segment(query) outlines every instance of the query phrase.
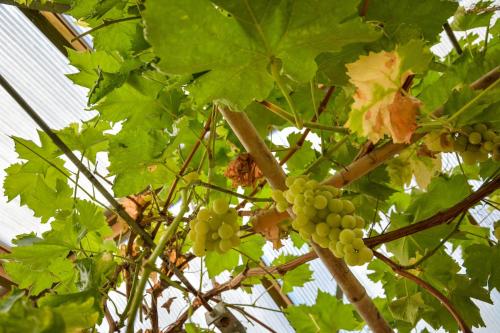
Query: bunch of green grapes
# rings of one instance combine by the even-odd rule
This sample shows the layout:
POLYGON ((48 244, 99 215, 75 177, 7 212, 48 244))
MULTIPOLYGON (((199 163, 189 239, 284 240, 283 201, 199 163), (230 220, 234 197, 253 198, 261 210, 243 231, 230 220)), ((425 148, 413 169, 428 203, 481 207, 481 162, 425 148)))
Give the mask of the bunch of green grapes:
POLYGON ((240 227, 237 211, 233 208, 230 208, 227 200, 223 198, 218 198, 211 203, 210 207, 200 209, 195 219, 191 220, 190 225, 190 231, 188 235, 189 239, 193 241, 192 251, 197 256, 204 256, 207 251, 216 251, 220 253, 224 253, 240 244, 240 239, 238 235, 240 227))
POLYGON ((428 147, 432 150, 437 151, 448 152, 457 151, 461 156, 464 163, 470 165, 488 160, 490 154, 495 161, 500 161, 500 134, 496 131, 492 129, 486 124, 479 123, 472 126, 467 126, 452 132, 448 132, 432 133, 427 142, 428 147))
POLYGON ((351 201, 340 198, 342 192, 333 186, 323 185, 314 180, 310 180, 306 175, 297 177, 288 177, 286 183, 289 189, 285 191, 274 190, 272 196, 276 203, 276 209, 281 212, 287 210, 290 205, 295 217, 291 224, 299 233, 303 239, 313 241, 321 247, 330 249, 336 257, 345 259, 346 263, 351 266, 362 265, 373 258, 373 253, 371 249, 366 247, 362 239, 365 222, 363 218, 355 214, 355 206, 351 201))

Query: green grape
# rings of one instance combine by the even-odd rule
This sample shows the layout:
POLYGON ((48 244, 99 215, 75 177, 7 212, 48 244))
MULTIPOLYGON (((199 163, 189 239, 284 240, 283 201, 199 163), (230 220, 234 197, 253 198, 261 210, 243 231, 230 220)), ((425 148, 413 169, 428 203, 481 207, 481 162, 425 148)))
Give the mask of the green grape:
POLYGON ((305 183, 305 187, 308 189, 314 189, 318 186, 318 182, 315 180, 309 180, 305 183))
POLYGON ((205 234, 208 232, 209 226, 208 222, 204 220, 201 220, 197 222, 194 229, 197 234, 205 234))
POLYGON ((211 235, 211 240, 216 240, 220 239, 220 237, 218 233, 219 232, 212 232, 211 235))
POLYGON ((322 220, 326 220, 327 216, 329 215, 329 211, 325 209, 321 209, 323 210, 318 210, 316 215, 317 217, 318 218, 322 220))
POLYGON ((346 215, 342 217, 341 224, 344 229, 351 229, 355 227, 356 227, 356 220, 354 216, 350 215, 346 215))
POLYGON ((353 246, 351 245, 353 244, 344 244, 344 248, 343 249, 345 254, 350 253, 354 253, 355 251, 353 246))
POLYGON ((229 225, 225 223, 223 223, 218 229, 218 233, 221 239, 227 239, 231 238, 234 232, 233 233, 233 228, 229 225))
POLYGON ((230 250, 232 247, 232 243, 231 239, 222 239, 219 243, 219 247, 222 252, 226 252, 230 250))
POLYGON ((304 213, 307 217, 312 218, 316 215, 316 209, 314 207, 310 206, 305 206, 303 210, 304 210, 304 213))
POLYGON ((481 134, 478 132, 473 132, 469 134, 469 143, 473 144, 474 145, 480 144, 482 139, 481 134))
POLYGON ((314 197, 305 197, 304 202, 304 206, 314 206, 314 197))
POLYGON ((322 237, 315 233, 313 233, 312 236, 313 241, 319 245, 324 248, 327 248, 330 240, 326 237, 322 237))
POLYGON ((334 195, 329 191, 325 191, 325 190, 320 192, 320 195, 324 196, 327 200, 328 202, 329 200, 334 198, 334 195))
POLYGON ((325 208, 327 206, 328 202, 327 198, 325 196, 321 195, 316 195, 314 199, 314 207, 319 210, 321 210, 325 208))
POLYGON ((304 202, 305 198, 304 195, 300 194, 299 194, 297 195, 296 195, 293 203, 294 207, 295 205, 302 206, 304 205, 305 201, 304 202))
POLYGON ((193 253, 194 255, 200 257, 205 255, 205 247, 203 243, 194 242, 193 247, 192 246, 193 253))
POLYGON ((286 200, 289 204, 293 204, 295 198, 295 194, 292 191, 288 190, 285 192, 285 196, 286 200))
POLYGON ((353 229, 353 231, 354 233, 356 238, 362 238, 363 236, 363 230, 359 228, 357 228, 353 229))
POLYGON ((292 176, 288 176, 285 181, 285 183, 288 188, 295 182, 297 178, 292 176))
POLYGON ((285 202, 279 202, 276 206, 276 210, 281 213, 286 211, 288 208, 288 204, 285 202))
POLYGON ((327 223, 321 222, 323 223, 318 223, 315 230, 318 235, 322 237, 327 237, 330 232, 330 228, 327 223))
POLYGON ((210 230, 215 231, 217 230, 221 222, 218 218, 216 218, 212 217, 212 218, 208 220, 208 222, 210 230))
POLYGON ((488 153, 486 152, 479 152, 476 157, 478 162, 484 162, 488 160, 488 153))
POLYGON ((476 163, 476 154, 473 152, 468 152, 466 151, 461 154, 464 164, 468 165, 472 165, 476 163))
POLYGON ((196 232, 195 238, 195 242, 199 242, 204 243, 206 241, 207 235, 206 233, 198 233, 196 232))
POLYGON ((302 227, 302 231, 303 229, 306 233, 310 234, 313 234, 315 231, 315 225, 312 223, 308 223, 302 227))
POLYGON ((342 242, 337 242, 336 247, 336 252, 341 256, 339 257, 343 257, 345 253, 344 252, 344 244, 340 243, 342 242))
POLYGON ((332 228, 330 231, 329 235, 329 239, 336 242, 339 240, 339 236, 341 232, 341 229, 337 228, 332 228))
POLYGON ((347 264, 347 265, 351 266, 355 266, 359 264, 359 258, 357 254, 355 253, 347 253, 344 255, 344 259, 347 264))
POLYGON ((272 199, 277 202, 281 202, 286 200, 284 196, 283 191, 279 190, 273 189, 271 195, 272 199))
POLYGON ((304 186, 305 188, 306 182, 307 181, 305 176, 300 176, 302 177, 297 177, 294 182, 296 184, 297 184, 303 188, 304 186))
POLYGON ((496 134, 493 130, 489 130, 484 134, 484 138, 485 140, 494 142, 495 139, 497 135, 496 134))
POLYGON ((354 238, 352 242, 352 244, 353 248, 357 250, 361 250, 365 245, 362 239, 360 238, 354 238))
POLYGON ((489 152, 493 151, 494 147, 494 143, 491 141, 485 141, 484 143, 483 141, 482 147, 485 151, 489 152))
POLYGON ((240 245, 241 241, 241 240, 237 235, 233 235, 230 240, 232 245, 232 247, 236 247, 240 245))
POLYGON ((494 234, 498 241, 499 239, 500 241, 500 226, 496 227, 494 230, 494 234))
POLYGON ((207 241, 205 245, 206 249, 206 251, 216 251, 218 248, 218 241, 207 241))
POLYGON ((188 239, 192 241, 195 241, 196 237, 195 238, 196 234, 193 230, 190 230, 188 233, 188 239))
POLYGON ((302 239, 307 240, 309 240, 311 236, 311 234, 306 231, 307 230, 302 229, 300 230, 299 231, 299 235, 300 235, 302 239))
POLYGON ((302 227, 309 223, 311 221, 304 215, 297 215, 295 219, 296 222, 298 226, 302 227))
POLYGON ((197 214, 197 219, 201 221, 206 221, 210 218, 211 214, 209 210, 204 208, 203 208, 199 210, 197 214))
POLYGON ((332 213, 328 215, 326 220, 329 226, 330 225, 332 227, 337 228, 341 226, 341 222, 342 218, 339 214, 332 213))
POLYGON ((355 237, 355 233, 352 230, 348 229, 343 229, 345 230, 342 230, 339 236, 339 239, 341 243, 346 244, 350 244, 354 238, 355 237))
POLYGON ((313 199, 314 199, 315 195, 314 191, 310 189, 306 189, 308 190, 304 191, 304 195, 303 193, 305 200, 306 198, 313 199))
POLYGON ((484 124, 478 123, 473 126, 473 129, 477 132, 481 133, 485 133, 488 129, 488 127, 484 124))
POLYGON ((223 220, 224 222, 229 223, 235 223, 233 222, 237 221, 238 215, 237 211, 233 208, 229 208, 229 209, 225 215, 224 214, 223 220))
POLYGON ((215 199, 212 204, 212 208, 215 213, 219 215, 223 215, 224 214, 228 211, 229 207, 228 201, 224 198, 217 198, 219 199, 215 199))
POLYGON ((356 215, 355 217, 356 221, 356 228, 360 228, 360 229, 364 228, 365 224, 365 223, 364 219, 360 216, 356 215))
POLYGON ((373 258, 373 251, 369 248, 366 246, 359 250, 359 256, 361 263, 365 263, 370 262, 373 258))
POLYGON ((328 208, 331 212, 335 213, 339 213, 342 212, 343 208, 343 205, 342 200, 338 199, 331 199, 328 204, 328 208))
POLYGON ((298 195, 302 193, 303 191, 303 187, 300 185, 296 183, 294 183, 289 189, 294 195, 298 195))
POLYGON ((353 203, 352 202, 347 200, 343 200, 342 202, 343 210, 346 214, 351 214, 355 211, 355 207, 353 203))

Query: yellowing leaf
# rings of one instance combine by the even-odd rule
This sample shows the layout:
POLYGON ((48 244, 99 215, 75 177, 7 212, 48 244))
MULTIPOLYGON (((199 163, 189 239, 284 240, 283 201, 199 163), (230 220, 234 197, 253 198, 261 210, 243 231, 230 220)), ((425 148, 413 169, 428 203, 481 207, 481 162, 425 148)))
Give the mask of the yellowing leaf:
POLYGON ((409 70, 402 70, 403 60, 396 51, 389 52, 383 51, 378 53, 371 53, 367 56, 361 56, 356 62, 346 65, 350 79, 357 89, 353 97, 352 109, 346 127, 359 134, 367 137, 375 143, 386 134, 390 135, 395 143, 408 143, 416 128, 416 117, 420 102, 415 98, 401 94, 401 87, 409 76, 413 73, 409 70))

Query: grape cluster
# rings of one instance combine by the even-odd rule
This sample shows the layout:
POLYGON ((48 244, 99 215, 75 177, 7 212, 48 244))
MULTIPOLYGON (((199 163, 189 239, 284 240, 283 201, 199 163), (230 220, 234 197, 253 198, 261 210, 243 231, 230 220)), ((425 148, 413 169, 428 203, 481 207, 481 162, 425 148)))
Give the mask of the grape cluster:
POLYGON ((274 190, 272 196, 276 203, 276 209, 281 212, 287 210, 290 204, 295 217, 292 223, 293 228, 297 230, 303 239, 313 241, 323 248, 329 248, 336 257, 345 259, 346 263, 351 266, 362 265, 373 258, 373 253, 371 249, 366 247, 362 239, 365 222, 363 218, 355 214, 355 207, 350 200, 340 199, 341 191, 333 186, 323 185, 314 180, 310 180, 306 175, 297 177, 288 177, 286 183, 289 189, 285 191, 274 190))
POLYGON ((464 163, 470 165, 488 160, 490 153, 495 161, 500 161, 500 134, 496 131, 492 129, 486 124, 479 123, 472 126, 467 126, 452 132, 441 132, 431 133, 427 144, 430 149, 435 151, 448 152, 457 151, 461 156, 464 163))
POLYGON ((207 251, 216 251, 220 253, 224 253, 240 244, 240 240, 238 233, 240 226, 238 219, 238 214, 234 208, 230 208, 226 199, 222 198, 218 198, 211 203, 210 207, 200 209, 195 219, 191 220, 190 225, 189 239, 193 241, 192 251, 197 256, 204 256, 207 251))

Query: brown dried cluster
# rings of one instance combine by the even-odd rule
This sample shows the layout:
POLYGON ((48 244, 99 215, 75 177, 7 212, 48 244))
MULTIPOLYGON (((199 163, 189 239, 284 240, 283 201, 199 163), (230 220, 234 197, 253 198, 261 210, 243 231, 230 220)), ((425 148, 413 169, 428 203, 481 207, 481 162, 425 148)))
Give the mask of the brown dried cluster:
POLYGON ((224 174, 224 175, 232 180, 232 186, 236 187, 240 186, 247 187, 251 186, 254 187, 257 180, 263 177, 263 175, 251 155, 247 153, 244 153, 239 155, 236 159, 230 162, 224 174))

